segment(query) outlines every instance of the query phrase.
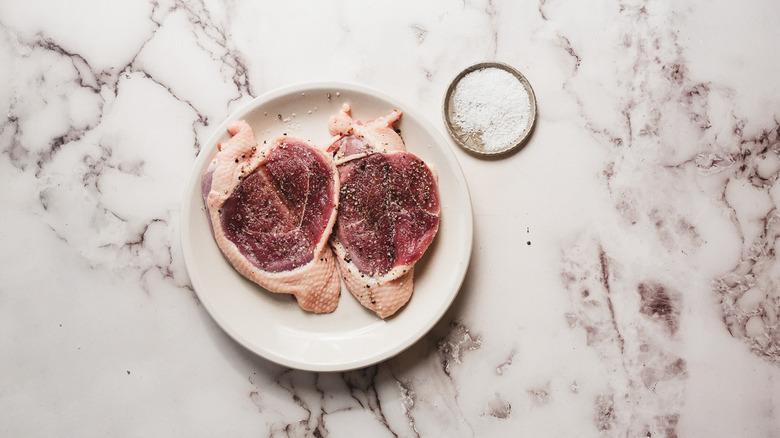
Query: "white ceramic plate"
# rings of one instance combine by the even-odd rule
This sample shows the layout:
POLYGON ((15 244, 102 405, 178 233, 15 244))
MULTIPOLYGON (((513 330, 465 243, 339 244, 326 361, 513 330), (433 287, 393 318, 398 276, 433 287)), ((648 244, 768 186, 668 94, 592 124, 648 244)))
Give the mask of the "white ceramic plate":
POLYGON ((314 371, 343 371, 372 365, 397 354, 417 341, 435 325, 451 304, 460 288, 469 262, 472 240, 472 209, 466 182, 449 144, 434 127, 412 108, 374 90, 358 85, 339 83, 313 83, 284 88, 259 96, 223 122, 202 149, 197 159, 184 197, 182 209, 182 245, 186 267, 197 295, 214 320, 237 342, 260 356, 288 367, 314 371), (353 117, 367 121, 396 108, 404 112, 398 127, 408 149, 438 170, 441 207, 440 229, 432 244, 416 266, 414 294, 408 304, 390 319, 382 320, 366 309, 343 287, 337 310, 330 314, 314 314, 302 311, 289 295, 268 292, 237 273, 222 255, 211 234, 200 192, 200 177, 217 150, 217 143, 229 139, 226 127, 230 121, 244 119, 252 126, 259 141, 286 134, 321 146, 331 138, 327 129, 327 120, 346 102, 351 104, 353 117))

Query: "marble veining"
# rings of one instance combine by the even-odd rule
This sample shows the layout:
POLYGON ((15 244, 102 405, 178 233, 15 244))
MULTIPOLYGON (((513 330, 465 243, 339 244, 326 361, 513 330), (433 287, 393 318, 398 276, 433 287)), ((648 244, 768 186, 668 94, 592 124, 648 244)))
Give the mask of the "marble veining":
POLYGON ((108 2, 82 0, 71 2, 0 2, 0 110, 0 185, 5 203, 0 234, 0 436, 373 436, 382 437, 475 436, 591 436, 596 437, 779 436, 780 428, 780 267, 776 252, 780 239, 780 85, 773 79, 780 68, 776 2, 623 0, 514 2, 494 0, 402 2, 383 8, 367 2, 270 3, 239 1, 160 1, 108 2), (534 87, 540 111, 533 134, 522 150, 497 160, 479 159, 452 146, 468 180, 474 208, 475 238, 470 268, 458 298, 443 319, 422 340, 394 358, 364 369, 338 373, 312 373, 284 368, 245 351, 218 328, 198 300, 183 263, 179 232, 181 200, 195 158, 216 125, 251 98, 280 86, 309 81, 351 81, 375 87, 422 111, 443 134, 440 103, 450 80, 464 67, 481 61, 501 61, 520 69, 534 87))
POLYGON ((607 254, 597 241, 578 242, 565 256, 563 280, 570 292, 575 309, 568 317, 570 328, 584 330, 588 347, 595 348, 613 374, 608 387, 595 397, 593 414, 598 430, 606 432, 620 431, 619 435, 638 436, 674 436, 683 398, 684 384, 687 377, 686 360, 675 353, 680 301, 679 295, 668 290, 663 284, 655 283, 626 284, 623 272, 625 268, 607 254))

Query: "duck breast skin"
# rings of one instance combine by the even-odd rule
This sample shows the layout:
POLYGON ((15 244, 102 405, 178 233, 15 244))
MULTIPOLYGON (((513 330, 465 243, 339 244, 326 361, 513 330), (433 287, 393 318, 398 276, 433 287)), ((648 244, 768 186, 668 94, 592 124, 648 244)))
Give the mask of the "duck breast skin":
POLYGON ((329 128, 334 137, 328 149, 335 157, 340 179, 339 210, 331 244, 337 257, 340 273, 348 289, 360 303, 383 318, 393 315, 408 302, 412 295, 414 267, 434 239, 439 227, 440 205, 436 173, 432 168, 415 155, 405 151, 405 145, 394 128, 402 113, 395 111, 364 124, 351 118, 349 105, 345 105, 339 113, 331 118, 329 128))
POLYGON ((300 139, 281 137, 258 145, 250 126, 242 120, 229 125, 228 130, 232 137, 226 142, 219 145, 219 151, 202 177, 201 186, 214 237, 220 250, 239 273, 271 292, 292 294, 302 309, 318 313, 332 312, 337 306, 341 287, 336 263, 332 251, 327 243, 336 219, 339 188, 338 172, 330 156, 300 139))

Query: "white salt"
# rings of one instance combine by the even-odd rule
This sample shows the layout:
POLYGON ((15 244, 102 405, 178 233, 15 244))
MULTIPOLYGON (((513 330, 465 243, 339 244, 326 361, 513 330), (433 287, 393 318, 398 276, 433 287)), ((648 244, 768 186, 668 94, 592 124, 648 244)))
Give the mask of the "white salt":
POLYGON ((523 84, 512 74, 502 69, 492 67, 477 70, 466 75, 458 82, 453 97, 453 121, 466 133, 478 135, 482 142, 486 151, 498 151, 509 147, 516 143, 527 127, 531 116, 530 97, 523 84))

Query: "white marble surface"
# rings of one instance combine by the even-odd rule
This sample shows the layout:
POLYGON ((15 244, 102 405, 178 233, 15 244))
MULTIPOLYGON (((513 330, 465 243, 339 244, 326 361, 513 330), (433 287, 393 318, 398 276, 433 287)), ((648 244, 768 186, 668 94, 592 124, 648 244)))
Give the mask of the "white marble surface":
POLYGON ((767 437, 780 435, 780 268, 776 253, 780 240, 780 59, 779 2, 561 0, 462 2, 252 2, 88 1, 54 2, 0 0, 0 107, 7 116, 0 126, 0 385, 0 436, 568 436, 767 437), (183 264, 179 235, 181 197, 199 147, 230 112, 264 91, 298 82, 330 80, 356 82, 382 90, 423 111, 442 133, 441 101, 448 82, 462 68, 485 59, 506 62, 523 71, 535 88, 540 111, 533 137, 520 152, 499 160, 483 160, 457 150, 474 202, 475 241, 471 266, 458 298, 441 323, 411 349, 375 367, 343 373, 312 373, 285 369, 245 351, 221 331, 198 302, 183 264))

